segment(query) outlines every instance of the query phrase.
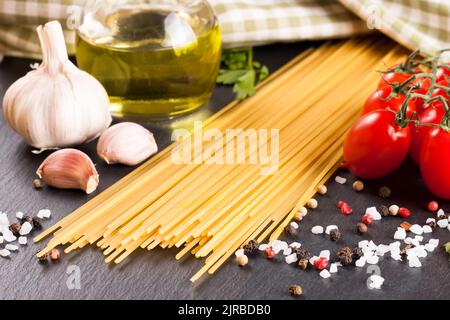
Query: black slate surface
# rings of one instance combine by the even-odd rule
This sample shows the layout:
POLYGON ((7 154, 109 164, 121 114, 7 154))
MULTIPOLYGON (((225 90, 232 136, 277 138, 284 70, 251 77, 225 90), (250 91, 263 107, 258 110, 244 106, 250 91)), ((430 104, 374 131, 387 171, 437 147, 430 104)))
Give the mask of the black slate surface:
MULTIPOLYGON (((287 265, 281 255, 272 261, 265 260, 259 252, 252 258, 247 268, 238 268, 231 259, 213 276, 206 276, 193 285, 188 279, 202 266, 202 262, 189 257, 180 262, 175 261, 176 250, 138 251, 121 265, 105 265, 101 251, 91 248, 65 256, 57 263, 38 263, 33 255, 41 245, 34 245, 29 238, 29 244, 7 259, 0 258, 0 299, 291 299, 287 289, 294 282, 302 285, 305 299, 448 299, 450 295, 450 282, 448 257, 441 246, 423 261, 423 267, 419 269, 409 268, 406 263, 384 258, 379 263, 381 275, 386 279, 382 290, 369 290, 365 284, 370 272, 367 268, 348 267, 326 280, 320 278, 316 271, 301 271, 293 265, 287 265), (69 289, 67 283, 71 284, 74 266, 80 270, 80 289, 69 289)), ((324 249, 331 249, 333 254, 343 244, 354 246, 362 239, 372 239, 377 243, 389 243, 396 228, 403 220, 395 217, 389 217, 370 226, 368 233, 363 237, 353 231, 365 208, 370 206, 395 203, 410 208, 414 214, 408 221, 423 224, 430 215, 425 209, 426 203, 434 197, 423 187, 417 167, 408 160, 395 174, 378 181, 366 182, 366 189, 359 194, 350 189, 353 178, 347 173, 341 173, 350 179, 345 186, 332 181, 328 184, 329 194, 318 197, 320 207, 307 216, 300 226, 300 233, 288 241, 299 241, 315 255, 324 249), (322 236, 311 235, 311 226, 337 224, 343 233, 343 239, 337 244, 322 236), (336 204, 339 199, 351 203, 355 213, 349 217, 339 214, 336 204), (380 185, 389 185, 394 193, 390 200, 384 200, 375 195, 380 185)), ((35 215, 40 208, 50 208, 53 213, 52 219, 44 224, 48 227, 94 196, 87 196, 80 192, 50 189, 35 191, 32 185, 35 170, 46 155, 35 155, 5 123, 0 114, 0 211, 8 212, 11 220, 17 210, 35 215)), ((230 89, 218 87, 210 104, 191 116, 169 122, 147 123, 148 127, 154 132, 160 148, 169 144, 171 130, 178 126, 189 126, 193 119, 202 119, 224 106, 234 98, 230 89)), ((302 51, 312 43, 303 43, 261 47, 256 50, 257 58, 274 70, 302 51)), ((29 70, 30 60, 6 58, 0 65, 0 98, 11 83, 29 70)), ((91 156, 97 164, 101 179, 100 190, 104 189, 133 169, 121 166, 107 166, 95 157, 95 142, 80 148, 91 156)), ((431 237, 441 239, 441 244, 450 241, 450 232, 438 229, 431 237)), ((450 202, 443 202, 442 206, 450 211, 450 202)))

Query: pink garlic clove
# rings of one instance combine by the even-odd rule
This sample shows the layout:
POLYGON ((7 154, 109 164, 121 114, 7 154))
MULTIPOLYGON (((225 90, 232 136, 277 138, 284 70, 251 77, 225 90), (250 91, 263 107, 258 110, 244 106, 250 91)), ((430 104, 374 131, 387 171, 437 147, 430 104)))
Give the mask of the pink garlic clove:
POLYGON ((99 183, 99 177, 94 164, 90 158, 84 153, 78 150, 68 148, 56 151, 47 157, 39 167, 36 173, 47 185, 63 189, 80 189, 89 194, 96 190, 99 183))

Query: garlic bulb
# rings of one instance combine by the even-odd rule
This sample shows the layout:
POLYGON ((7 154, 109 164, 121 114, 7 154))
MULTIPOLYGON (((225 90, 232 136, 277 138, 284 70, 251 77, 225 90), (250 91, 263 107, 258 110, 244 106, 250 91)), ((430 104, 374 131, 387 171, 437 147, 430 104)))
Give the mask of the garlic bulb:
POLYGON ((93 163, 89 157, 84 153, 78 150, 69 148, 59 150, 48 156, 39 167, 36 173, 47 185, 63 189, 80 189, 89 194, 96 190, 99 182, 99 176, 93 163))
POLYGON ((109 99, 105 90, 97 80, 87 73, 78 69, 68 58, 62 29, 59 22, 53 21, 37 28, 43 54, 43 61, 40 66, 12 84, 5 94, 3 102, 4 115, 7 122, 31 146, 42 149, 49 149, 74 145, 90 141, 99 136, 110 124, 112 120, 109 110, 109 99))
POLYGON ((136 165, 140 163, 158 151, 158 149, 152 133, 143 127, 135 123, 128 122, 124 122, 112 126, 109 128, 100 136, 97 147, 97 154, 109 164, 119 163, 131 166, 136 165))

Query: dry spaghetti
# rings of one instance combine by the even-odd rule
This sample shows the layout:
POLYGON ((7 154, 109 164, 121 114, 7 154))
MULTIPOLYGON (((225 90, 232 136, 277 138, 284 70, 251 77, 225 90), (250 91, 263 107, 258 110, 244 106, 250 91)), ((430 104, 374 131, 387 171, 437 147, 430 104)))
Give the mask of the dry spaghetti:
MULTIPOLYGON (((256 95, 244 101, 232 103, 207 121, 203 129, 213 128, 224 132, 229 128, 255 129, 268 128, 279 129, 280 137, 278 170, 269 176, 260 174, 264 164, 211 164, 205 163, 180 165, 174 164, 171 154, 185 142, 174 143, 133 172, 38 236, 36 242, 53 233, 53 237, 37 256, 42 256, 56 246, 69 244, 65 253, 94 243, 103 250, 107 262, 119 263, 138 248, 183 247, 175 258, 179 259, 189 252, 199 258, 205 258, 205 265, 190 279, 194 281, 207 272, 212 274, 239 248, 253 238, 262 243, 268 236, 271 241, 278 238, 295 213, 316 191, 317 186, 328 180, 341 160, 342 143, 346 132, 357 118, 364 100, 378 76, 373 70, 380 68, 381 61, 390 65, 402 58, 402 50, 386 39, 368 38, 326 44, 316 49, 307 51, 289 63, 260 86, 256 95)), ((224 141, 212 140, 203 143, 203 151, 211 158, 224 143, 229 143, 232 138, 225 137, 224 141)), ((271 145, 271 138, 254 148, 246 145, 242 156, 246 159, 271 145)), ((190 147, 194 157, 199 154, 194 145, 190 147)))

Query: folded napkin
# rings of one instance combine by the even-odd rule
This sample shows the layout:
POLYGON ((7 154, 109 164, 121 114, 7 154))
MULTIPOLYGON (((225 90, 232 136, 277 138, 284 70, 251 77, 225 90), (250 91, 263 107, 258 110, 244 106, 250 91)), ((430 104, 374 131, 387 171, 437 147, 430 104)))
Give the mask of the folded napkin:
MULTIPOLYGON (((429 53, 450 47, 450 1, 445 0, 242 0, 210 0, 217 16, 223 32, 224 47, 253 45, 284 41, 291 41, 340 38, 368 32, 381 31, 410 49, 420 48, 429 53)), ((35 27, 50 20, 59 20, 65 28, 68 51, 74 53, 75 29, 81 17, 84 0, 1 0, 0 5, 0 54, 18 56, 37 57, 41 54, 35 27)))

